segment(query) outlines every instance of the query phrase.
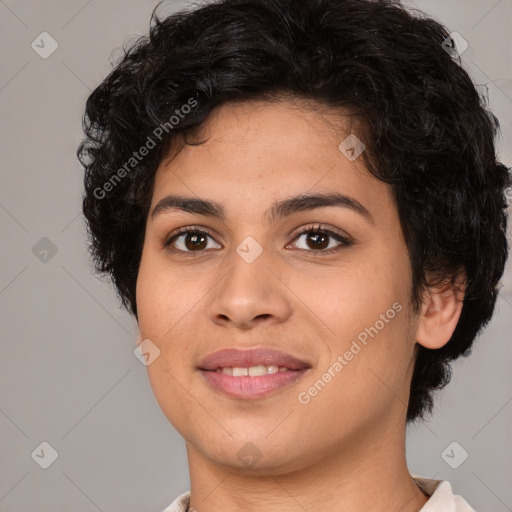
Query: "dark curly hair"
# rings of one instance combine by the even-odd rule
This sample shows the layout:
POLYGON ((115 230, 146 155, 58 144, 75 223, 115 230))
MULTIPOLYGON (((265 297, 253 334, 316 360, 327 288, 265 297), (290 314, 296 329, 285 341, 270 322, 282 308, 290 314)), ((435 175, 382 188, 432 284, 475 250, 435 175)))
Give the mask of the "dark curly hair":
POLYGON ((510 170, 496 159, 494 142, 500 123, 487 108, 457 56, 444 50, 451 37, 443 25, 417 11, 408 11, 397 2, 383 0, 219 0, 162 18, 153 10, 149 34, 138 38, 125 52, 110 74, 88 97, 83 123, 85 136, 76 154, 85 169, 83 207, 90 242, 89 249, 97 272, 110 275, 124 307, 136 316, 136 282, 156 169, 178 135, 185 137, 199 127, 216 106, 234 101, 273 100, 289 95, 329 107, 343 107, 364 121, 365 165, 376 177, 392 185, 412 267, 411 302, 418 313, 423 290, 437 283, 450 282, 460 270, 466 271, 467 283, 461 317, 449 342, 436 351, 419 346, 412 381, 406 420, 411 421, 432 411, 432 392, 445 386, 451 378, 450 360, 469 354, 474 338, 491 319, 508 252, 505 188, 511 186, 510 170))

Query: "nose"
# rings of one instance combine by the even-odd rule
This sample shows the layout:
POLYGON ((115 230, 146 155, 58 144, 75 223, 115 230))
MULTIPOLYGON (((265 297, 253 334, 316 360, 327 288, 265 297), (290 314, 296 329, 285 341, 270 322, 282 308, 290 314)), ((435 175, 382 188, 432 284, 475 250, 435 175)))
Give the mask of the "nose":
POLYGON ((230 268, 209 295, 208 313, 213 323, 224 327, 231 326, 243 330, 247 330, 259 325, 266 325, 277 324, 285 321, 292 315, 292 303, 290 299, 293 295, 279 278, 277 274, 277 269, 272 269, 267 258, 262 254, 255 260, 251 262, 246 261, 235 252, 229 262, 230 268))

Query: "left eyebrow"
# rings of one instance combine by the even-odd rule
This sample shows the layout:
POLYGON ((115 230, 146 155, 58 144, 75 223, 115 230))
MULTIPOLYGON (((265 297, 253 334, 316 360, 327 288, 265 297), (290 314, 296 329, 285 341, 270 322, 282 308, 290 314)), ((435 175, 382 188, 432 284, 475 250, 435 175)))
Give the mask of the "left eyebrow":
MULTIPOLYGON (((342 207, 351 210, 365 218, 369 223, 374 224, 374 220, 368 209, 355 199, 340 193, 328 193, 324 194, 303 194, 291 197, 275 202, 271 206, 264 214, 270 224, 295 213, 326 207, 342 207)), ((222 221, 226 218, 224 206, 214 201, 198 198, 175 195, 168 195, 160 200, 151 211, 152 220, 158 215, 169 211, 174 210, 216 218, 222 221)))

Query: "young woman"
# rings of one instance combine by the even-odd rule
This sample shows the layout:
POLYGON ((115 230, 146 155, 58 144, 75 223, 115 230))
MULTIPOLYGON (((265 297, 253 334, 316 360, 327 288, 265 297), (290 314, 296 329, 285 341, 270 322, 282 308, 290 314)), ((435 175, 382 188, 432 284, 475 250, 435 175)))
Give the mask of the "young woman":
POLYGON ((160 19, 156 15, 149 35, 138 41, 88 99, 84 121, 86 136, 78 152, 86 173, 83 207, 97 271, 110 273, 123 303, 137 319, 150 382, 164 414, 185 439, 192 490, 176 498, 165 512, 306 511, 464 512, 473 510, 463 498, 454 495, 449 483, 412 476, 405 464, 405 425, 432 411, 433 393, 449 381, 449 362, 466 353, 480 330, 491 319, 507 255, 505 189, 511 182, 507 167, 496 160, 494 138, 499 122, 484 106, 469 77, 457 61, 456 43, 438 22, 414 16, 396 2, 357 0, 222 0, 160 19))

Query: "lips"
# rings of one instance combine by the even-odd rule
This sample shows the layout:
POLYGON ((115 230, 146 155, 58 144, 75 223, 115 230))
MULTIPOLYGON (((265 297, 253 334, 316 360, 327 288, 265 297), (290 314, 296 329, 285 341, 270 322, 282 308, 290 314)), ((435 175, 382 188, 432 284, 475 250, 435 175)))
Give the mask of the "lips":
POLYGON ((291 355, 280 351, 264 347, 259 348, 245 349, 225 349, 209 355, 199 364, 199 369, 209 371, 215 371, 219 368, 248 368, 261 365, 268 366, 276 366, 286 368, 290 370, 300 370, 310 368, 310 364, 291 355))
POLYGON ((310 364, 291 355, 269 348, 261 347, 243 350, 237 349, 226 349, 211 354, 202 361, 199 368, 201 374, 211 389, 233 399, 249 400, 260 399, 284 389, 298 382, 311 367, 310 364))

